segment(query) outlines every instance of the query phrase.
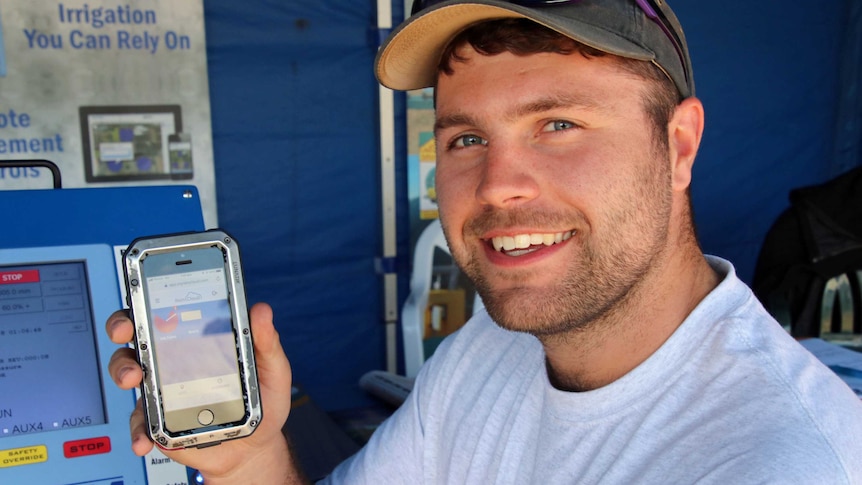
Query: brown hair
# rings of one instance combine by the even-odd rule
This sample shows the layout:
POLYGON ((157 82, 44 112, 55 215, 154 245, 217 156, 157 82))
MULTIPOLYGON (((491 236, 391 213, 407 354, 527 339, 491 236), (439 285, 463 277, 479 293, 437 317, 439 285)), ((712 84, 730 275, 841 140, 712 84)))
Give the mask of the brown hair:
POLYGON ((466 61, 458 53, 459 47, 470 44, 479 54, 492 55, 507 52, 520 56, 538 53, 556 53, 566 55, 578 53, 587 58, 609 56, 614 57, 622 70, 648 81, 649 86, 644 99, 644 109, 654 124, 654 133, 660 146, 667 147, 667 125, 676 106, 682 101, 682 97, 673 83, 659 67, 649 61, 641 61, 612 55, 583 44, 528 19, 519 18, 492 20, 473 25, 460 33, 451 41, 443 52, 437 71, 449 75, 454 72, 453 63, 466 61))

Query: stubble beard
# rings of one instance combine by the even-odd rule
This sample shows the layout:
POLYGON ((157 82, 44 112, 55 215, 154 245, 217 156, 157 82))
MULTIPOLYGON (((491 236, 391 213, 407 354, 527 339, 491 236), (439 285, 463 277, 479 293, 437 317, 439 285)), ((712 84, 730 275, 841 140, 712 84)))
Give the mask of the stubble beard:
MULTIPOLYGON (((632 205, 614 211, 604 224, 604 228, 622 228, 622 232, 595 239, 589 234, 577 233, 566 245, 580 245, 580 250, 561 248, 572 255, 565 274, 556 284, 539 288, 518 285, 517 281, 530 281, 530 272, 487 274, 480 264, 485 258, 482 248, 474 248, 469 255, 452 254, 467 276, 471 279, 492 319, 503 329, 528 333, 540 338, 571 335, 589 330, 608 322, 619 322, 627 308, 632 308, 638 298, 648 297, 639 287, 667 248, 669 220, 671 208, 670 171, 657 169, 642 175, 632 205), (507 284, 505 289, 496 288, 491 279, 504 280, 507 284)), ((547 214, 505 213, 485 213, 469 225, 473 233, 482 228, 517 220, 534 221, 555 219, 547 214)), ((577 220, 584 219, 578 213, 577 220)))

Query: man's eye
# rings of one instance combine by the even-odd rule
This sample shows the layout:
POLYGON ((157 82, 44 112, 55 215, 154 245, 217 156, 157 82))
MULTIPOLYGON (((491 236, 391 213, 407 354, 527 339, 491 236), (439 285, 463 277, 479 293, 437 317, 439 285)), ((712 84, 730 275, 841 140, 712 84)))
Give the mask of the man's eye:
POLYGON ((555 120, 546 124, 543 131, 561 131, 575 128, 578 126, 574 123, 569 121, 561 120, 555 120))
POLYGON ((480 137, 475 135, 464 135, 455 139, 452 145, 455 148, 460 148, 478 145, 487 145, 487 141, 480 137))

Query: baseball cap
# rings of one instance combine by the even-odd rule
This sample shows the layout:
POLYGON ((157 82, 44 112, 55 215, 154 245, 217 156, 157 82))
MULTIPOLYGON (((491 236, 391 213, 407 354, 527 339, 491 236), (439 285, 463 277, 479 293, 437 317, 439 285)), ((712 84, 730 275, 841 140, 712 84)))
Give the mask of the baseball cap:
POLYGON ((434 86, 436 82, 438 65, 445 47, 457 34, 474 24, 488 20, 510 18, 526 18, 600 51, 631 59, 650 61, 656 65, 673 81, 683 98, 694 95, 694 83, 688 50, 683 31, 678 19, 664 0, 436 0, 413 0, 421 3, 418 11, 399 26, 388 36, 379 50, 375 62, 377 79, 384 86, 397 90, 411 90, 434 86))

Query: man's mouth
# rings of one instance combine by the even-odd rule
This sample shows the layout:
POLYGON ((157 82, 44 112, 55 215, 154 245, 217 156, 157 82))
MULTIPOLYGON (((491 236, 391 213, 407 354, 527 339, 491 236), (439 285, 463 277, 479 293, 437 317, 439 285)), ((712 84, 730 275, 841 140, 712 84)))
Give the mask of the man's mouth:
POLYGON ((572 238, 574 231, 564 231, 566 232, 548 233, 541 233, 521 234, 509 236, 499 236, 491 238, 491 243, 496 251, 503 252, 511 256, 518 256, 532 252, 545 247, 554 245, 572 238))

